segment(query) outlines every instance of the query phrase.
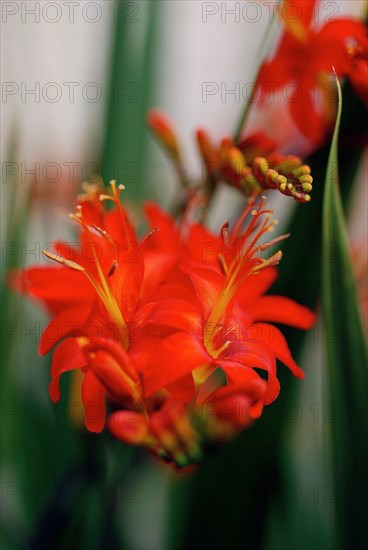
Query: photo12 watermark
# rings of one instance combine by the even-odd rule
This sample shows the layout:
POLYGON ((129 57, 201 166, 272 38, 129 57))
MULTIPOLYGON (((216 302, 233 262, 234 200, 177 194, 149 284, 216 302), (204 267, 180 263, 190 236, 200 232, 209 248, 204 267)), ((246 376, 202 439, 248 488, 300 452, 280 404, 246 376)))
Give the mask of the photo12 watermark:
POLYGON ((276 81, 263 82, 261 86, 256 86, 256 82, 248 82, 244 83, 240 82, 210 81, 202 82, 201 89, 201 98, 203 103, 214 103, 216 102, 224 104, 229 103, 245 104, 249 102, 260 105, 271 104, 282 101, 288 104, 293 103, 297 103, 308 96, 314 104, 320 103, 337 104, 336 84, 332 78, 331 80, 325 82, 323 88, 316 86, 313 90, 305 89, 299 84, 295 82, 291 82, 284 84, 276 81))
POLYGON ((57 82, 56 81, 44 82, 35 81, 31 82, 22 81, 18 82, 14 81, 2 81, 1 100, 4 104, 15 101, 25 104, 39 104, 43 103, 54 104, 62 102, 68 104, 83 102, 94 104, 110 99, 113 104, 130 104, 139 103, 140 99, 140 87, 138 83, 133 81, 121 82, 112 82, 108 87, 94 81, 86 82, 71 81, 57 82))
POLYGON ((114 22, 122 22, 125 24, 136 24, 141 22, 141 6, 139 2, 132 1, 122 2, 118 0, 112 1, 106 0, 97 2, 91 1, 34 1, 30 0, 22 1, 10 1, 6 0, 1 3, 1 20, 3 24, 15 21, 25 24, 36 23, 36 24, 45 23, 54 25, 60 23, 79 24, 83 22, 89 24, 97 24, 105 18, 113 19, 114 22))
POLYGON ((91 183, 99 183, 101 178, 101 174, 106 174, 108 180, 113 179, 124 182, 124 184, 137 184, 139 181, 140 166, 137 162, 131 161, 121 162, 117 161, 112 163, 104 164, 93 161, 82 163, 76 160, 58 162, 54 160, 50 160, 47 162, 29 162, 23 161, 19 162, 9 161, 2 162, 1 168, 3 184, 11 183, 16 179, 18 183, 27 184, 35 183, 39 184, 74 183, 78 181, 87 181, 91 183))
MULTIPOLYGON (((279 0, 249 1, 230 1, 208 1, 202 2, 202 23, 220 22, 225 23, 239 23, 256 24, 262 21, 272 23, 278 18, 290 24, 296 24, 302 21, 303 17, 303 12, 300 2, 295 1, 281 2, 279 0)), ((334 20, 340 11, 338 2, 329 1, 322 4, 316 3, 313 10, 312 17, 312 22, 316 24, 328 22, 334 20)))

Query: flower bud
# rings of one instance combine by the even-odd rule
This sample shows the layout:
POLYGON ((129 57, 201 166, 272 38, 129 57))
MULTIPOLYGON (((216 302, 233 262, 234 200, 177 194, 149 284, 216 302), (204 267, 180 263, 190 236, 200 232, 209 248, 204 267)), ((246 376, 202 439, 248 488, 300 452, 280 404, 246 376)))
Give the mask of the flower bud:
POLYGON ((148 115, 147 121, 148 125, 151 130, 161 143, 169 155, 176 161, 180 161, 180 152, 176 136, 173 129, 171 125, 167 119, 164 115, 157 111, 151 111, 148 115))

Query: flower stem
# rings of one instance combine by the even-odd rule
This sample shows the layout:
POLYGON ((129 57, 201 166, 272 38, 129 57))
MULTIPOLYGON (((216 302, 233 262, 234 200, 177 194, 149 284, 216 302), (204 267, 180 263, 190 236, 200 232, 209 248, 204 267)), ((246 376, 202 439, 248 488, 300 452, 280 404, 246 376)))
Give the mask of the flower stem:
POLYGON ((257 85, 259 78, 262 66, 265 59, 268 48, 271 35, 271 30, 274 22, 276 19, 274 16, 269 22, 262 40, 259 50, 259 55, 260 63, 259 63, 254 82, 252 84, 251 94, 245 103, 242 113, 235 130, 234 135, 234 139, 235 145, 239 141, 242 131, 244 127, 249 114, 250 110, 255 98, 255 94, 257 89, 257 85))
POLYGON ((239 142, 241 134, 248 116, 251 107, 254 99, 257 87, 257 83, 260 73, 260 69, 259 69, 255 80, 252 84, 251 94, 245 103, 245 106, 242 113, 237 125, 234 135, 234 141, 236 145, 239 142))

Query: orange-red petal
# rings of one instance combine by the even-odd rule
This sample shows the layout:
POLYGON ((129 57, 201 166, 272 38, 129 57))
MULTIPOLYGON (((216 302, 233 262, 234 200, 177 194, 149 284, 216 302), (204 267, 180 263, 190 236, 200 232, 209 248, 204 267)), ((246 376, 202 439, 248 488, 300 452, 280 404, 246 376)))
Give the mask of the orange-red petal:
POLYGON ((105 398, 106 392, 104 387, 92 371, 88 370, 86 373, 82 383, 82 387, 81 394, 84 407, 85 417, 85 424, 87 429, 92 432, 98 433, 103 430, 105 423, 106 411, 105 398))
POLYGON ((39 345, 39 351, 40 355, 45 355, 61 340, 67 336, 72 336, 85 323, 91 310, 91 306, 84 304, 62 310, 47 324, 42 333, 39 345))
POLYGON ((197 367, 207 363, 212 359, 206 351, 200 339, 194 335, 182 332, 178 332, 166 338, 153 356, 152 360, 149 364, 144 374, 144 382, 145 394, 147 397, 159 389, 163 388, 181 378, 197 367))
POLYGON ((128 444, 137 445, 144 444, 146 441, 149 434, 147 422, 143 415, 133 411, 119 410, 110 415, 107 421, 107 427, 114 437, 128 444))
POLYGON ((290 369, 294 376, 298 378, 304 378, 304 373, 296 363, 292 356, 286 340, 284 336, 279 329, 271 325, 260 323, 254 325, 260 329, 260 340, 262 341, 272 350, 276 357, 290 369))
POLYGON ((225 279, 221 275, 210 269, 199 268, 193 271, 189 270, 188 272, 194 287, 196 294, 201 306, 204 319, 207 319, 214 308, 223 290, 225 279))
POLYGON ((246 310, 251 303, 256 303, 260 296, 262 296, 271 286, 277 278, 278 275, 277 268, 269 267, 257 274, 250 276, 237 292, 236 295, 236 300, 242 308, 246 310))
POLYGON ((193 305, 182 299, 169 299, 167 300, 162 300, 155 308, 150 318, 150 322, 164 325, 184 332, 189 331, 193 333, 198 333, 202 330, 203 320, 197 308, 193 305))
POLYGON ((247 311, 254 321, 266 321, 285 324, 291 326, 305 330, 310 329, 316 321, 316 316, 311 310, 304 306, 297 303, 291 299, 286 297, 273 295, 271 296, 263 296, 256 301, 249 305, 247 311))
POLYGON ((51 368, 51 375, 52 379, 49 386, 49 391, 50 397, 53 402, 57 402, 60 398, 59 382, 61 374, 70 370, 86 367, 87 363, 86 359, 77 338, 69 338, 60 343, 53 354, 51 368))
POLYGON ((235 349, 230 347, 226 358, 218 362, 229 378, 235 377, 234 382, 235 384, 240 372, 234 368, 234 363, 240 363, 246 367, 250 367, 267 371, 268 377, 267 388, 263 398, 266 405, 274 401, 278 396, 280 389, 280 384, 276 375, 276 364, 273 352, 268 346, 257 343, 239 343, 235 349), (228 361, 233 362, 228 367, 228 361))
POLYGON ((103 350, 97 350, 89 354, 88 357, 88 361, 90 368, 112 397, 123 404, 132 402, 134 399, 134 393, 135 389, 134 382, 128 378, 124 371, 124 365, 119 364, 111 354, 103 350))

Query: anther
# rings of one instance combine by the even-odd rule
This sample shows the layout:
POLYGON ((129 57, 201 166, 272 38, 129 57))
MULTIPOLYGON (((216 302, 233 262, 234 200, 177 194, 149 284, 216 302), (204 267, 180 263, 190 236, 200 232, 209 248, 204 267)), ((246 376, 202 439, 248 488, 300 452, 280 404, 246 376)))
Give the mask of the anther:
POLYGON ((65 259, 61 257, 43 249, 42 252, 45 256, 63 265, 68 268, 81 272, 85 272, 85 269, 80 265, 73 261, 65 259))
POLYGON ((110 277, 114 274, 118 266, 118 262, 115 260, 112 264, 108 272, 107 276, 110 277))

